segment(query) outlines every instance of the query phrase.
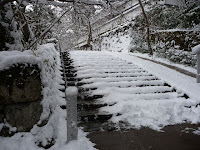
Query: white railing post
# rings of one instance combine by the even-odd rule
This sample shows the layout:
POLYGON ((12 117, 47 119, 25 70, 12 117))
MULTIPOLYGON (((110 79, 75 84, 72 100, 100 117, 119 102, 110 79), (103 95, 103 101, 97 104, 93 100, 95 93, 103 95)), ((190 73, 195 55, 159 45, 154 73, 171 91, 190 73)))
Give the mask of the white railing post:
POLYGON ((197 73, 196 77, 197 79, 197 83, 200 83, 200 44, 198 45, 193 48, 192 47, 192 52, 193 54, 197 54, 197 73))
POLYGON ((200 53, 198 53, 197 56, 197 83, 200 83, 200 53))
POLYGON ((74 86, 69 87, 71 86, 67 87, 65 92, 66 94, 66 103, 67 107, 66 105, 67 115, 67 143, 73 140, 77 140, 78 131, 77 124, 77 99, 78 89, 74 86))

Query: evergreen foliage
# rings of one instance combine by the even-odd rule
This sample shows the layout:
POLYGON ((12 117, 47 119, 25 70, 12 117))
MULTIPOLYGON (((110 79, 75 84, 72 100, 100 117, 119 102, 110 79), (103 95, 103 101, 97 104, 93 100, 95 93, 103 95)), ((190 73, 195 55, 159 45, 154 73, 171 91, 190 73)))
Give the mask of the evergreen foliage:
MULTIPOLYGON (((151 40, 152 44, 155 54, 159 57, 163 57, 173 62, 179 63, 191 66, 196 66, 196 56, 191 54, 191 48, 198 44, 200 39, 200 32, 198 31, 200 27, 200 1, 196 0, 187 0, 186 7, 180 8, 180 7, 164 5, 156 5, 150 6, 150 10, 146 12, 150 23, 151 35, 151 40)), ((142 53, 147 53, 147 48, 145 40, 145 26, 144 22, 145 22, 144 18, 141 13, 141 15, 137 16, 133 23, 132 38, 133 36, 132 43, 133 46, 131 50, 132 51, 136 50, 142 53)))
MULTIPOLYGON (((181 8, 173 6, 159 5, 153 5, 150 10, 147 13, 151 26, 151 28, 156 29, 165 29, 184 28, 193 28, 199 26, 200 26, 200 2, 195 2, 192 2, 185 7, 186 8, 181 8)), ((135 22, 135 27, 138 28, 138 27, 143 28, 141 25, 144 24, 144 18, 141 16, 143 15, 140 15, 136 17, 135 22)))

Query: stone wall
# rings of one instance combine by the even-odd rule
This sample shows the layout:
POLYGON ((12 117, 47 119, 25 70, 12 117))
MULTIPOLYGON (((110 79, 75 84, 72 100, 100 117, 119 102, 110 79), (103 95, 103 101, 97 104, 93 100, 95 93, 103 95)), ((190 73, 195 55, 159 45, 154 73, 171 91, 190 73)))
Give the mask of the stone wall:
MULTIPOLYGON (((193 47, 199 44, 200 44, 200 32, 198 31, 182 30, 184 31, 172 30, 174 29, 170 30, 164 30, 152 31, 151 36, 151 44, 154 51, 154 54, 158 57, 160 57, 168 59, 173 62, 183 64, 189 66, 195 67, 196 65, 196 60, 197 62, 196 56, 191 53, 193 47)), ((132 40, 132 47, 130 50, 131 52, 136 51, 140 52, 141 53, 149 53, 148 49, 147 48, 147 44, 145 39, 145 35, 141 32, 134 31, 132 34, 133 39, 132 40)))
MULTIPOLYGON (((0 123, 7 123, 13 127, 16 127, 16 131, 22 132, 23 131, 30 131, 31 128, 39 121, 41 113, 42 113, 42 107, 40 103, 42 99, 41 90, 42 90, 42 86, 40 76, 40 70, 37 65, 25 64, 20 64, 13 66, 6 70, 0 71, 0 123)), ((6 128, 4 126, 0 133, 0 135, 5 136, 9 134, 5 132, 6 128)))
POLYGON ((160 57, 166 58, 172 61, 173 62, 179 63, 190 66, 195 66, 197 61, 196 56, 191 53, 192 48, 197 45, 200 44, 200 32, 198 31, 175 31, 171 30, 173 31, 161 32, 155 32, 151 34, 152 40, 152 45, 156 54, 160 57))
POLYGON ((166 31, 153 31, 151 34, 152 44, 158 45, 157 46, 157 48, 161 48, 170 49, 171 47, 175 47, 178 46, 178 49, 181 50, 187 51, 191 51, 192 47, 193 47, 200 43, 200 32, 198 31, 177 31, 170 30, 166 31), (159 47, 159 45, 163 45, 161 43, 165 44, 164 45, 164 47, 159 47))

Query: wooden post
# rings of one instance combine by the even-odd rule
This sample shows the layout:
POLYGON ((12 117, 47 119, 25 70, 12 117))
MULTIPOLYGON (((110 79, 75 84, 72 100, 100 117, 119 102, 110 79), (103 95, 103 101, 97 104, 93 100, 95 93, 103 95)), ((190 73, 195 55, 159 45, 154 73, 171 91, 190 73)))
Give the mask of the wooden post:
POLYGON ((77 140, 78 131, 77 124, 77 99, 78 89, 74 86, 70 86, 72 87, 67 87, 65 92, 66 94, 66 103, 67 107, 66 105, 67 115, 67 143, 73 140, 77 140))

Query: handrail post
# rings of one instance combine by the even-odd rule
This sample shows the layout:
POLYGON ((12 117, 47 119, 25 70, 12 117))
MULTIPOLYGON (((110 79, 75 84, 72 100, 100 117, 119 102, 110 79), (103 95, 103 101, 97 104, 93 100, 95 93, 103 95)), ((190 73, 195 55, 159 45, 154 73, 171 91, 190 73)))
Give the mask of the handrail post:
POLYGON ((197 83, 200 83, 200 53, 198 54, 197 55, 197 83))
POLYGON ((71 86, 67 87, 65 92, 66 94, 66 103, 67 107, 66 105, 67 115, 67 143, 73 140, 77 140, 78 131, 77 124, 77 99, 78 89, 74 86, 71 86))
POLYGON ((197 54, 197 73, 196 77, 197 79, 197 83, 200 83, 200 44, 192 48, 192 54, 197 54))

